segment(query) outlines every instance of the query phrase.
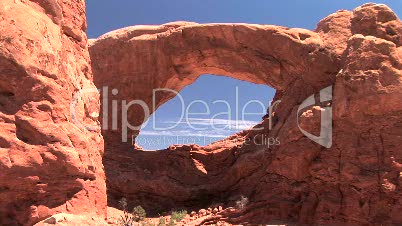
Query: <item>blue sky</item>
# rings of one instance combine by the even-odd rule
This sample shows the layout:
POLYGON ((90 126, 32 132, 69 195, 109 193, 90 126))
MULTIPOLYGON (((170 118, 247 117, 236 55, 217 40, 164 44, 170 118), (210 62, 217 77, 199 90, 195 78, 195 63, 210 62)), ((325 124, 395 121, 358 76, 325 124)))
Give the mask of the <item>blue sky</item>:
MULTIPOLYGON (((268 24, 314 29, 319 20, 336 11, 342 9, 350 10, 368 1, 350 0, 283 0, 279 1, 257 0, 152 0, 143 1, 122 0, 87 0, 88 38, 95 38, 107 32, 127 26, 147 24, 161 24, 174 21, 189 21, 201 23, 245 23, 268 24)), ((238 101, 240 113, 244 105, 251 100, 259 101, 267 106, 269 102, 273 97, 275 91, 271 88, 263 85, 257 85, 220 76, 203 75, 196 82, 182 90, 180 94, 184 101, 186 108, 194 100, 204 101, 209 108, 209 114, 192 115, 189 119, 190 125, 181 116, 181 103, 180 98, 176 98, 163 105, 148 122, 138 138, 138 142, 147 150, 164 149, 171 144, 194 143, 204 145, 223 137, 234 133, 260 121, 263 114, 261 105, 254 102, 249 104, 245 111, 249 112, 260 113, 246 116, 244 122, 236 125, 236 122, 242 119, 241 114, 236 114, 234 107, 238 101), (213 104, 217 100, 222 100, 233 106, 230 112, 230 116, 222 114, 217 116, 213 126, 210 125, 210 119, 217 114, 228 111, 224 104, 213 104), (162 129, 177 124, 174 129, 162 129), (236 89, 238 93, 236 102, 236 89)), ((402 0, 391 0, 387 1, 373 1, 377 3, 384 3, 390 6, 398 15, 402 15, 402 0)), ((193 103, 189 111, 195 113, 203 113, 207 112, 205 105, 200 103, 193 103)))
POLYGON ((142 130, 137 140, 140 145, 147 149, 162 149, 172 144, 195 143, 201 145, 205 145, 223 138, 250 127, 261 121, 261 117, 265 114, 270 102, 274 95, 275 90, 265 85, 258 85, 242 81, 221 76, 209 75, 203 75, 193 84, 184 88, 180 93, 180 97, 176 97, 163 105, 157 110, 142 130), (183 111, 180 109, 184 110, 184 118, 182 115, 183 111))

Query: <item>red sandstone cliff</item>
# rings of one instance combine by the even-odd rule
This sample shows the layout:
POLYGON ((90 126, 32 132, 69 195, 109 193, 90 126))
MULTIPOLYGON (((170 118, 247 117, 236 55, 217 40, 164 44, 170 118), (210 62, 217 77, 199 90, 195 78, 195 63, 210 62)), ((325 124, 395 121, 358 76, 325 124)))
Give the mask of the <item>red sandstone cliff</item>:
MULTIPOLYGON (((70 105, 74 92, 80 89, 94 88, 89 55, 87 47, 85 9, 84 1, 37 1, 1 0, 0 5, 0 225, 31 225, 60 212, 106 217, 106 196, 105 177, 102 163, 103 139, 99 131, 90 131, 76 126, 70 114, 70 105)), ((90 116, 94 112, 98 112, 98 96, 86 96, 77 101, 76 112, 77 119, 89 124, 97 124, 97 119, 90 116)))
MULTIPOLYGON (((182 22, 156 26, 134 26, 109 33, 92 42, 88 51, 87 45, 84 1, 42 1, 2 0, 0 6, 0 225, 31 225, 41 221, 38 225, 54 224, 67 225, 104 225, 107 203, 114 206, 121 197, 126 197, 131 205, 142 205, 150 212, 162 212, 174 207, 203 208, 218 203, 231 207, 240 196, 247 196, 251 202, 242 210, 227 208, 204 222, 214 223, 220 220, 236 224, 258 224, 281 223, 301 225, 402 225, 401 173, 402 169, 402 46, 402 23, 386 5, 367 4, 352 11, 340 11, 320 21, 315 31, 263 25, 233 24, 216 24, 204 25, 182 22), (255 83, 268 85, 278 90, 275 99, 282 101, 270 117, 275 123, 272 130, 267 130, 268 118, 259 124, 260 131, 246 131, 205 147, 190 145, 173 147, 169 150, 150 152, 133 150, 130 144, 121 143, 121 128, 115 132, 103 131, 104 143, 100 131, 77 125, 76 120, 92 126, 99 125, 99 97, 94 93, 82 96, 74 106, 77 115, 71 116, 70 106, 78 90, 106 86, 119 89, 117 100, 141 99, 150 105, 154 88, 168 88, 179 90, 195 81, 203 73, 224 75, 255 83), (316 130, 320 113, 332 105, 333 144, 330 148, 321 147, 303 135, 297 125, 297 117, 306 131, 316 130), (305 99, 328 86, 333 86, 333 99, 331 105, 323 104, 304 109, 298 114, 298 108, 305 99), (244 139, 263 136, 278 137, 282 145, 269 148, 259 144, 244 145, 244 139)), ((131 122, 140 123, 144 116, 133 107, 128 113, 131 122)), ((174 96, 165 94, 157 99, 159 107, 174 96)), ((133 131, 126 136, 136 135, 139 131, 133 131)))

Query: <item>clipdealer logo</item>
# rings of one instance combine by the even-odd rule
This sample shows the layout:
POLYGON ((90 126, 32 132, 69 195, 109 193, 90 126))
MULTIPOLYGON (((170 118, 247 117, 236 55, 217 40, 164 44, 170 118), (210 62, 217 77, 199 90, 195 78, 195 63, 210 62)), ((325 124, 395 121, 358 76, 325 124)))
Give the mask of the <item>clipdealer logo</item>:
MULTIPOLYGON (((329 148, 332 146, 332 105, 326 105, 322 103, 332 102, 332 85, 323 89, 319 93, 319 101, 317 104, 315 100, 315 95, 310 96, 299 105, 297 113, 297 124, 300 131, 308 138, 324 147, 329 148), (321 113, 320 136, 316 136, 301 128, 299 114, 302 110, 308 107, 314 106, 315 105, 321 105, 321 113)), ((70 107, 71 117, 74 124, 81 128, 91 131, 101 130, 101 129, 105 130, 109 129, 107 125, 108 118, 108 105, 107 107, 108 99, 108 87, 104 87, 102 90, 94 88, 84 89, 75 92, 70 107), (103 124, 106 125, 102 128, 98 125, 85 125, 77 118, 76 109, 79 102, 85 94, 93 93, 100 94, 101 90, 103 94, 103 100, 102 98, 103 106, 103 124)), ((135 127, 129 124, 127 118, 127 112, 129 107, 133 105, 138 105, 143 107, 146 118, 150 117, 150 110, 144 101, 139 100, 135 100, 128 103, 123 100, 122 105, 122 142, 127 142, 127 129, 137 130, 141 127, 135 127)), ((260 136, 256 136, 252 142, 256 143, 262 143, 259 145, 276 146, 281 144, 278 138, 267 137, 262 134, 260 136)), ((273 114, 273 108, 281 102, 280 99, 269 105, 268 112, 269 116, 273 114)), ((117 114, 113 113, 112 118, 113 124, 112 129, 117 130, 117 114)), ((156 92, 162 90, 174 92, 177 95, 181 97, 182 107, 184 102, 178 91, 163 89, 154 90, 154 97, 156 92)), ((269 130, 272 130, 272 117, 269 117, 269 130)), ((113 88, 112 93, 115 95, 119 92, 113 88)), ((187 117, 186 119, 192 129, 193 128, 187 117)), ((117 112, 116 108, 113 112, 117 112)), ((171 128, 163 128, 166 129, 173 129, 171 128)), ((98 115, 98 113, 93 113, 98 115)))
MULTIPOLYGON (((320 132, 320 136, 316 136, 308 132, 301 128, 299 121, 299 117, 297 117, 297 123, 300 130, 303 134, 311 140, 319 144, 324 147, 329 148, 332 146, 332 105, 328 106, 321 107, 321 115, 320 132)), ((297 114, 298 116, 300 111, 310 106, 319 105, 322 103, 332 101, 333 97, 332 96, 332 85, 321 90, 319 94, 319 103, 316 103, 314 95, 309 96, 298 108, 297 114)))

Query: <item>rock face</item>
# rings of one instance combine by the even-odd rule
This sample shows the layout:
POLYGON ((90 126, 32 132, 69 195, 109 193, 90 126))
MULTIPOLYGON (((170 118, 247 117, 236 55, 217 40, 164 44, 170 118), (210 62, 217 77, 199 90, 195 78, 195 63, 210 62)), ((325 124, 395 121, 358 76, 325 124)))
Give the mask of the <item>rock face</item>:
MULTIPOLYGON (((1 0, 0 8, 0 225, 105 225, 107 202, 114 207, 122 196, 128 199, 130 206, 141 205, 150 212, 159 213, 173 208, 204 209, 202 215, 215 214, 213 219, 204 219, 198 223, 228 222, 235 224, 263 224, 280 223, 304 225, 402 225, 402 199, 401 195, 402 171, 402 23, 386 5, 366 4, 351 11, 339 11, 320 21, 315 31, 263 25, 235 24, 202 24, 179 22, 156 26, 136 26, 114 31, 92 41, 88 52, 84 0, 71 1, 57 0, 1 0), (195 81, 199 75, 207 73, 228 76, 258 84, 266 84, 278 90, 274 99, 282 102, 253 130, 247 130, 205 147, 193 145, 177 145, 161 151, 149 152, 134 149, 130 141, 139 131, 122 128, 122 101, 141 100, 153 113, 153 89, 166 88, 178 91, 195 81), (320 117, 332 111, 332 120, 322 128, 332 125, 332 144, 325 148, 306 137, 298 127, 315 134, 320 133, 320 117), (332 103, 321 96, 312 106, 300 107, 308 97, 324 90, 332 90, 332 103), (101 101, 108 114, 99 110, 99 97, 94 85, 98 88, 108 87, 109 101, 101 101), (98 127, 99 121, 103 122, 104 143, 98 127), (268 137, 281 142, 267 146, 268 137), (113 103, 119 103, 117 112, 112 111, 113 103), (238 205, 243 208, 225 208, 238 205)), ((140 125, 147 117, 139 106, 130 106, 127 114, 130 125, 140 125)), ((174 92, 159 92, 155 99, 155 109, 175 96, 174 92)))
POLYGON ((74 120, 78 120, 88 125, 97 125, 97 120, 92 113, 99 110, 98 102, 99 98, 96 93, 89 93, 76 101, 74 119, 70 113, 70 105, 76 90, 94 88, 85 31, 86 27, 84 0, 72 1, 59 1, 53 0, 39 1, 1 0, 0 5, 0 225, 32 225, 57 213, 96 215, 101 218, 106 216, 106 191, 104 170, 102 165, 103 139, 99 131, 89 131, 84 127, 75 126, 74 120))
MULTIPOLYGON (((351 11, 339 11, 320 21, 315 31, 260 25, 234 24, 217 24, 205 25, 183 22, 172 23, 159 26, 135 26, 111 32, 92 42, 90 48, 95 85, 99 88, 107 86, 118 91, 108 95, 118 102, 136 100, 141 100, 152 109, 153 89, 167 88, 179 91, 196 80, 200 74, 223 75, 259 84, 266 84, 278 90, 274 100, 282 100, 273 113, 256 127, 263 129, 256 131, 246 131, 205 147, 190 145, 174 146, 167 150, 153 152, 133 151, 129 138, 138 134, 136 130, 125 133, 122 127, 112 128, 112 121, 104 122, 105 151, 104 163, 106 172, 109 204, 114 206, 121 197, 126 197, 132 205, 142 205, 148 210, 157 212, 174 207, 198 208, 221 202, 231 206, 242 196, 248 197, 250 204, 240 211, 230 211, 221 218, 232 223, 244 223, 265 224, 274 222, 304 225, 357 225, 402 224, 400 212, 402 208, 401 188, 402 144, 402 23, 386 5, 366 4, 351 11), (298 128, 298 118, 305 131, 319 131, 320 114, 327 110, 332 107, 333 142, 330 148, 322 147, 306 137, 298 128), (306 98, 332 85, 332 103, 317 103, 309 108, 297 109, 306 98), (266 137, 277 138, 281 144, 268 147, 264 143, 266 137), (267 129, 270 118, 274 123, 272 130, 267 129), (249 138, 258 142, 246 143, 249 138), (127 139, 129 143, 122 143, 122 139, 127 139)), ((140 125, 145 117, 141 108, 132 106, 127 113, 131 125, 140 125)), ((175 96, 165 91, 156 97, 155 106, 159 106, 175 96)), ((111 115, 111 101, 102 103, 111 115)), ((123 112, 120 105, 118 116, 123 112)), ((117 122, 121 125, 121 117, 117 122)))

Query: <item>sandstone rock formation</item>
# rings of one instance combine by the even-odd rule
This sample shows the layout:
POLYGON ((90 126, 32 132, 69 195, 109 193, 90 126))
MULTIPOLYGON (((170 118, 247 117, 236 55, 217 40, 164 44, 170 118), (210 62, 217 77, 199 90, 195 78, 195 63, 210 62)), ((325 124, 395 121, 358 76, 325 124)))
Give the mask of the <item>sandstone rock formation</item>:
MULTIPOLYGON (((313 225, 358 225, 401 224, 402 220, 399 213, 401 208, 400 177, 402 157, 400 149, 402 132, 402 74, 402 23, 386 5, 366 4, 351 11, 339 11, 320 21, 315 31, 260 25, 234 24, 215 24, 205 25, 183 22, 172 23, 159 26, 136 26, 113 31, 91 42, 90 49, 94 81, 98 88, 105 86, 119 91, 112 96, 115 101, 142 99, 152 110, 152 89, 167 88, 178 91, 195 81, 198 76, 205 73, 227 76, 259 84, 266 84, 278 90, 274 100, 282 100, 271 117, 275 123, 272 130, 268 130, 268 118, 255 127, 264 128, 258 131, 245 131, 206 147, 191 145, 174 146, 169 149, 155 152, 133 151, 130 141, 131 135, 136 136, 138 131, 123 135, 130 143, 122 143, 122 129, 102 131, 105 138, 105 156, 103 161, 106 169, 109 204, 116 205, 116 201, 122 197, 128 198, 133 205, 141 204, 149 210, 157 212, 175 207, 199 208, 219 201, 231 206, 241 195, 249 197, 250 203, 243 211, 229 211, 220 217, 231 223, 244 223, 265 224, 273 222, 313 225), (297 125, 297 117, 306 131, 316 130, 320 115, 328 106, 332 106, 333 144, 328 149, 313 142, 302 134, 297 125), (298 113, 298 107, 308 97, 329 86, 333 87, 333 103, 320 103, 298 113), (244 143, 248 138, 260 140, 263 136, 278 138, 282 145, 267 147, 258 142, 249 144, 244 143)), ((140 125, 144 118, 143 109, 132 107, 128 113, 130 124, 140 125)), ((156 107, 174 97, 170 92, 156 97, 156 107)))
MULTIPOLYGON (((102 218, 106 217, 106 196, 105 177, 102 163, 103 139, 99 131, 91 131, 76 126, 70 112, 70 104, 76 90, 94 88, 85 31, 86 25, 84 0, 76 1, 39 1, 1 0, 0 5, 0 225, 31 225, 57 213, 93 215, 102 218)), ((97 119, 90 115, 99 110, 97 93, 93 93, 76 100, 76 119, 89 125, 97 123, 97 119)))
MULTIPOLYGON (((236 224, 264 224, 281 223, 303 225, 402 225, 402 200, 401 193, 402 151, 402 23, 386 5, 366 4, 351 11, 339 11, 320 21, 315 31, 264 25, 234 24, 202 24, 179 22, 156 26, 136 26, 114 31, 92 41, 88 52, 84 0, 71 1, 51 0, 1 0, 0 5, 0 225, 106 225, 107 198, 110 205, 115 206, 120 198, 127 197, 131 206, 142 205, 151 213, 159 213, 173 208, 206 209, 218 204, 226 208, 214 212, 211 218, 199 219, 190 224, 225 222, 236 224), (281 100, 274 113, 254 127, 260 130, 247 130, 205 147, 194 145, 177 145, 164 150, 149 152, 134 149, 129 140, 139 134, 136 130, 124 134, 121 126, 113 130, 111 102, 103 102, 93 89, 108 86, 109 101, 142 100, 152 109, 152 89, 167 88, 179 91, 205 73, 227 76, 259 84, 265 84, 277 89, 275 100, 281 100), (303 130, 319 132, 320 113, 332 106, 333 143, 330 149, 320 146, 302 134, 298 127, 298 120, 303 130), (333 100, 298 110, 304 99, 332 85, 333 100), (249 198, 242 208, 231 208, 241 196, 249 198), (268 147, 265 142, 268 137, 277 138, 281 144, 268 147), (104 143, 97 124, 108 119, 103 128, 104 143), (108 111, 108 116, 99 110, 99 101, 108 111), (270 119, 274 124, 271 131, 268 126, 270 119), (80 90, 88 91, 78 97, 80 90), (127 144, 120 140, 128 137, 127 144)), ((140 108, 132 106, 128 112, 129 123, 139 126, 145 117, 140 108)), ((166 92, 156 96, 156 108, 172 98, 174 94, 166 92)))
MULTIPOLYGON (((117 95, 109 94, 110 99, 121 101, 142 100, 149 106, 150 113, 154 112, 153 105, 153 89, 165 88, 179 91, 186 86, 192 83, 202 74, 210 74, 223 75, 258 84, 266 84, 281 92, 301 80, 310 88, 315 90, 333 83, 334 77, 329 75, 337 74, 338 59, 332 59, 337 56, 330 51, 317 33, 302 29, 292 29, 275 26, 265 25, 235 24, 217 24, 203 25, 185 22, 179 22, 156 26, 136 26, 122 29, 103 35, 92 43, 90 49, 93 69, 95 74, 94 81, 98 87, 107 86, 118 91, 117 95)), ((128 112, 129 122, 133 125, 141 125, 145 120, 140 108, 131 107, 128 112)), ((155 101, 156 108, 175 96, 172 92, 158 92, 155 101)), ((116 131, 111 129, 107 130, 106 140, 116 136, 112 143, 121 143, 121 127, 116 131)), ((109 117, 112 113, 112 103, 109 99, 108 109, 109 117)), ((108 120, 108 128, 112 128, 112 120, 108 120)), ((126 138, 130 139, 132 135, 136 135, 135 130, 133 134, 128 134, 126 138)), ((121 116, 117 124, 121 126, 121 116)))

